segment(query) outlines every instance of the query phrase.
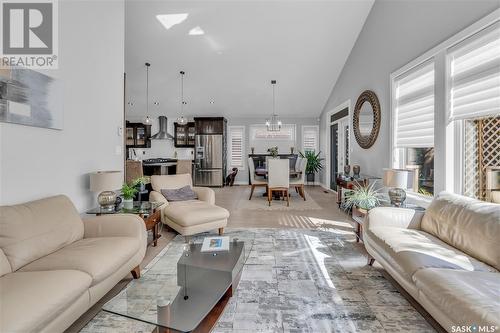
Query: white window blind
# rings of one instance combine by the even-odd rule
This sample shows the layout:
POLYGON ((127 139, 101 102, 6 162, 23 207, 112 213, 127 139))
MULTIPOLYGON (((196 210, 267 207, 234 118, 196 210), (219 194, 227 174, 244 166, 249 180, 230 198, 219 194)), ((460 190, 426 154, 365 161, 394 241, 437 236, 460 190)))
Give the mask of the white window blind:
POLYGON ((421 147, 434 147, 434 61, 428 61, 416 67, 415 67, 394 79, 392 86, 394 99, 393 103, 394 109, 394 142, 396 148, 421 147))
POLYGON ((466 39, 449 50, 447 59, 450 72, 449 82, 450 92, 450 120, 464 119, 469 118, 476 118, 500 114, 500 24, 498 22, 466 39))
POLYGON ((237 167, 243 170, 245 165, 243 161, 244 159, 244 140, 245 130, 244 126, 229 126, 229 158, 229 165, 232 169, 232 167, 237 167))
POLYGON ((306 150, 314 151, 318 151, 318 145, 319 127, 317 126, 302 126, 302 147, 303 151, 308 151, 306 150))

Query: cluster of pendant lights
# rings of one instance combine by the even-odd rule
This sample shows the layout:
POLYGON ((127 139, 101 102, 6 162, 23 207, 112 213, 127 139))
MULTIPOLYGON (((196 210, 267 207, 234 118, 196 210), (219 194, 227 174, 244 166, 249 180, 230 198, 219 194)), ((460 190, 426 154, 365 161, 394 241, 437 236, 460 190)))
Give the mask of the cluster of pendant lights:
MULTIPOLYGON (((281 131, 282 123, 279 117, 276 113, 275 106, 275 88, 277 81, 275 80, 271 80, 272 87, 273 103, 273 112, 270 118, 266 119, 265 126, 266 124, 267 131, 281 131)), ((177 118, 177 122, 182 125, 187 123, 188 121, 186 117, 184 117, 184 107, 187 103, 184 99, 184 78, 185 72, 180 70, 181 84, 181 117, 177 118)), ((144 122, 146 124, 151 124, 151 118, 149 114, 149 68, 152 64, 145 62, 146 70, 146 116, 144 122)), ((159 103, 155 101, 155 105, 159 105, 159 103)), ((133 105, 130 101, 128 105, 133 105)), ((212 100, 210 104, 213 104, 212 100)))
MULTIPOLYGON (((178 123, 182 125, 183 124, 187 124, 187 119, 184 115, 184 107, 187 103, 184 99, 184 77, 185 73, 184 71, 180 71, 181 79, 181 115, 177 120, 178 123)), ((149 67, 152 65, 149 63, 145 63, 146 69, 146 116, 144 122, 146 124, 150 124, 151 122, 151 118, 149 114, 149 67)), ((127 103, 131 106, 133 106, 132 102, 127 103)), ((155 105, 159 105, 159 102, 154 102, 155 105)))

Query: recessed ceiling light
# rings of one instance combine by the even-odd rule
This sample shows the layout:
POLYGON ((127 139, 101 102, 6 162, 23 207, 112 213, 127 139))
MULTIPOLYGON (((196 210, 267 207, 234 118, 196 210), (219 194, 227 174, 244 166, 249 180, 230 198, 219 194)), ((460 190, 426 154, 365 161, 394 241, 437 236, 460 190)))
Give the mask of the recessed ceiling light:
POLYGON ((182 23, 188 17, 188 13, 182 13, 180 14, 171 14, 157 15, 156 17, 159 21, 167 30, 174 26, 175 25, 182 23))
POLYGON ((202 27, 197 26, 193 28, 189 31, 189 35, 203 35, 204 33, 204 31, 200 28, 202 27))

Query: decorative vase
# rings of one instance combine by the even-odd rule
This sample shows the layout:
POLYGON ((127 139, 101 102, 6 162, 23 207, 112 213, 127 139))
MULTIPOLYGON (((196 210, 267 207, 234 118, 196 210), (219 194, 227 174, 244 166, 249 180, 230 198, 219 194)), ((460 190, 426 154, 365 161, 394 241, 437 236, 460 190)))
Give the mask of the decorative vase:
POLYGON ((351 167, 351 166, 347 164, 347 165, 344 166, 344 174, 348 176, 350 175, 351 167))
POLYGON ((354 165, 353 168, 354 177, 357 178, 359 178, 360 174, 360 166, 358 165, 354 165))
POLYGON ((133 199, 123 199, 123 205, 125 209, 132 209, 133 207, 133 199))
POLYGON ((251 153, 253 156, 255 149, 254 147, 251 147, 251 153))
POLYGON ((291 154, 294 154, 294 147, 290 147, 291 154))

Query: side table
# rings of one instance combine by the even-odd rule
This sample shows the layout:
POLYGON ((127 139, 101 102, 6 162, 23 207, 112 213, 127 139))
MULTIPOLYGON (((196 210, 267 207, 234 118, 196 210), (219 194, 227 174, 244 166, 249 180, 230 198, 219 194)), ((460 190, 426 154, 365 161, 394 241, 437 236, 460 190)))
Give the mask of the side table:
POLYGON ((98 216, 110 214, 135 214, 141 217, 145 224, 147 231, 151 231, 153 235, 153 240, 147 245, 153 244, 153 246, 157 246, 157 240, 162 236, 159 233, 159 226, 161 222, 161 211, 159 208, 164 204, 160 202, 139 202, 133 201, 133 208, 124 208, 123 205, 113 210, 104 210, 99 207, 94 208, 87 211, 85 213, 98 216))

